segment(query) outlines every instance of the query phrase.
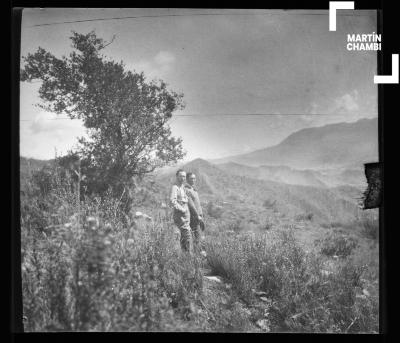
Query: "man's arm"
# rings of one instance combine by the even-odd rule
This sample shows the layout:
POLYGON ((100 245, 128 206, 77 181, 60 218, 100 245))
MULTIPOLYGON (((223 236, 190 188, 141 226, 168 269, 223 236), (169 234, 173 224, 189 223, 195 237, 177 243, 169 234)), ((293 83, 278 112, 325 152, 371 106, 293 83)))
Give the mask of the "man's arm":
POLYGON ((194 214, 195 218, 199 218, 199 213, 198 213, 194 203, 190 195, 188 195, 188 204, 190 211, 190 212, 194 214))
POLYGON ((173 208, 176 210, 183 212, 185 212, 185 209, 179 204, 177 200, 178 190, 176 186, 173 186, 171 192, 170 198, 170 202, 173 208))

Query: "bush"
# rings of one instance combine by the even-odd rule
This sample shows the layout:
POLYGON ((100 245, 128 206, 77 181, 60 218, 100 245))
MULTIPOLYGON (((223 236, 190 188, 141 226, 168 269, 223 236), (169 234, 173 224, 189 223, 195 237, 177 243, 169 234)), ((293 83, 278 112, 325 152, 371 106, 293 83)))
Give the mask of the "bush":
POLYGON ((321 223, 320 225, 322 228, 329 229, 340 228, 344 226, 344 224, 340 222, 334 221, 336 222, 321 223))
POLYGON ((233 232, 238 233, 244 230, 245 228, 243 221, 240 219, 238 219, 233 222, 229 223, 228 227, 226 228, 230 231, 235 231, 233 232))
POLYGON ((207 215, 215 219, 219 219, 221 218, 223 213, 223 209, 219 206, 217 206, 216 206, 212 201, 208 202, 206 206, 207 215))
POLYGON ((273 223, 271 221, 267 221, 262 228, 263 230, 268 231, 272 229, 273 227, 273 223))
POLYGON ((341 257, 345 257, 349 256, 358 245, 356 239, 352 237, 335 232, 330 234, 325 238, 316 242, 320 245, 320 252, 325 255, 330 257, 335 256, 341 257))
POLYGON ((304 213, 306 214, 301 214, 296 216, 295 219, 298 221, 311 221, 314 215, 312 214, 314 213, 304 213))
POLYGON ((274 209, 276 204, 276 200, 273 201, 269 199, 267 199, 263 202, 263 206, 268 209, 274 209))

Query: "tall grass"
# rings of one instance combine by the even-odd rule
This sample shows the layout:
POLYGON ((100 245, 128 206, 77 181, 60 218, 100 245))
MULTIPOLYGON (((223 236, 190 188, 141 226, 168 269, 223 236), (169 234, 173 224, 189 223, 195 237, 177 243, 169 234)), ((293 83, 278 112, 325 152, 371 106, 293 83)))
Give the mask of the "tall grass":
POLYGON ((193 330, 201 326, 202 318, 197 308, 202 289, 201 261, 195 256, 183 256, 177 246, 173 228, 167 218, 160 217, 155 222, 145 223, 136 222, 118 209, 118 201, 110 198, 81 200, 69 179, 60 180, 55 172, 52 188, 44 193, 32 183, 25 191, 21 206, 22 223, 22 269, 24 314, 27 318, 24 330, 31 331, 148 331, 193 330))
POLYGON ((244 301, 251 306, 258 302, 257 292, 263 292, 265 301, 269 302, 268 313, 268 318, 275 331, 318 332, 378 332, 378 304, 377 295, 360 297, 365 283, 361 280, 366 267, 356 264, 350 259, 339 262, 333 270, 326 270, 324 257, 311 253, 306 253, 296 242, 293 233, 284 231, 277 235, 269 232, 262 236, 256 235, 239 235, 235 237, 227 236, 222 233, 220 238, 207 241, 208 260, 213 272, 224 277, 231 282, 235 290, 244 301))
POLYGON ((267 230, 257 234, 249 232, 241 225, 228 231, 213 229, 214 221, 210 218, 207 228, 205 246, 208 264, 214 274, 222 276, 231 287, 226 289, 204 284, 202 269, 204 262, 196 255, 188 255, 181 252, 173 224, 167 212, 158 212, 149 207, 154 221, 138 220, 129 212, 122 211, 121 200, 108 196, 101 198, 83 198, 76 183, 67 175, 54 168, 29 179, 21 195, 21 228, 23 307, 26 331, 254 331, 256 324, 273 331, 330 332, 378 332, 378 297, 373 259, 368 264, 362 255, 353 258, 353 248, 333 265, 331 257, 316 253, 307 253, 298 245, 291 231, 267 230))

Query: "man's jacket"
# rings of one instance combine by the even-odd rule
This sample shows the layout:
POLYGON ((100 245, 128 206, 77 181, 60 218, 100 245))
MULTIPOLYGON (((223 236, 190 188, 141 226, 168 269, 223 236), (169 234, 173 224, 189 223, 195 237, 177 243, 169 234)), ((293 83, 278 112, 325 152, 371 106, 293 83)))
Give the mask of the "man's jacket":
POLYGON ((184 185, 180 186, 176 185, 173 185, 171 190, 170 201, 172 206, 175 211, 186 212, 188 207, 188 197, 187 197, 184 185))
POLYGON ((185 188, 188 199, 188 203, 190 212, 191 213, 191 217, 197 220, 198 216, 203 216, 203 213, 198 193, 196 189, 188 184, 185 184, 185 188))

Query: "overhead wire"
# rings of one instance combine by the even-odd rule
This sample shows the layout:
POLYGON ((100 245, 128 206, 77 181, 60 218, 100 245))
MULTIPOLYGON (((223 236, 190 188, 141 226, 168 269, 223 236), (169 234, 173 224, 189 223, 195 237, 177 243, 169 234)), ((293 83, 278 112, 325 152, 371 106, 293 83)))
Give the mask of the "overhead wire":
MULTIPOLYGON (((262 15, 266 16, 273 15, 292 15, 311 16, 309 15, 318 16, 328 16, 328 9, 326 13, 295 13, 284 10, 284 12, 276 13, 198 13, 176 14, 148 15, 134 16, 117 17, 105 18, 98 18, 68 21, 48 23, 36 24, 27 27, 36 27, 56 25, 87 22, 100 21, 121 20, 132 19, 149 18, 172 17, 202 16, 228 16, 251 15, 262 15)), ((338 16, 364 16, 364 14, 348 14, 342 13, 338 16)))

